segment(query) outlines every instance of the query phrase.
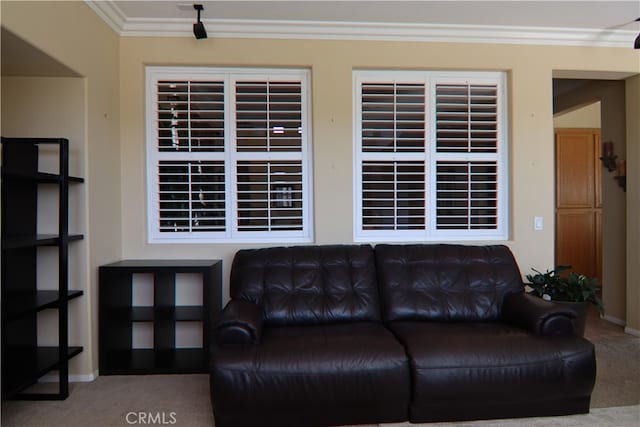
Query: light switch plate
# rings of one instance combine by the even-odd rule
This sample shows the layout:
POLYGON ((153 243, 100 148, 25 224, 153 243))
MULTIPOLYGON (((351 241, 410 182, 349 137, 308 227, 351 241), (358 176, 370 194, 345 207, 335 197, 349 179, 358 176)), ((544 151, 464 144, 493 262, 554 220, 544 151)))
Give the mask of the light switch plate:
POLYGON ((536 216, 535 218, 534 216, 534 229, 535 231, 539 231, 543 230, 544 224, 543 219, 544 218, 540 216, 536 216))

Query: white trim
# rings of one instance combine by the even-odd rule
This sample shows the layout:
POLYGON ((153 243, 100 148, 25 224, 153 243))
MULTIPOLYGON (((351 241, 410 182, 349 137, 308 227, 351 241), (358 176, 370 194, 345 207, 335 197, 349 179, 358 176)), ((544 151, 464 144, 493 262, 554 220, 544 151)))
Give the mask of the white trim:
POLYGON ((624 332, 631 335, 638 337, 640 337, 640 330, 635 329, 628 326, 627 325, 625 320, 624 320, 607 315, 604 315, 600 317, 602 318, 602 319, 614 324, 625 327, 624 328, 624 332))
MULTIPOLYGON (((210 38, 253 38, 355 40, 401 41, 516 44, 535 45, 593 46, 630 48, 638 31, 621 29, 607 30, 572 28, 515 26, 440 24, 328 21, 282 20, 202 19, 210 38)), ((86 4, 116 32, 121 36, 140 37, 193 37, 192 26, 194 20, 182 18, 165 19, 153 18, 127 18, 114 2, 85 0, 86 4)))
POLYGON ((638 337, 640 337, 640 330, 637 330, 629 327, 625 327, 624 330, 625 333, 638 337))
POLYGON ((626 322, 624 320, 607 315, 604 315, 600 317, 602 318, 602 319, 614 324, 621 326, 626 326, 626 322))
POLYGON ((85 0, 85 4, 89 7, 118 34, 122 35, 122 30, 129 20, 114 1, 99 1, 85 0))
MULTIPOLYGON (((93 372, 95 373, 89 374, 82 374, 70 375, 68 376, 69 382, 77 383, 82 382, 91 382, 96 379, 98 375, 98 371, 93 372)), ((59 382, 59 376, 56 374, 48 374, 41 377, 39 381, 43 383, 55 383, 59 382)))

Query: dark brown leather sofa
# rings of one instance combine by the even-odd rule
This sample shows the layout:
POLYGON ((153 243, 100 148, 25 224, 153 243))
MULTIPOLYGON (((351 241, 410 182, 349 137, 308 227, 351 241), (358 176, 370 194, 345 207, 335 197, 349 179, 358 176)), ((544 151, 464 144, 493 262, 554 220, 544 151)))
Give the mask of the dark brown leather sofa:
POLYGON ((234 257, 230 282, 230 300, 215 323, 210 370, 211 398, 217 427, 234 426, 316 426, 410 421, 418 422, 558 415, 588 412, 591 392, 595 381, 595 355, 592 343, 572 333, 574 312, 526 295, 517 264, 507 246, 423 245, 364 245, 314 246, 241 250, 234 257))

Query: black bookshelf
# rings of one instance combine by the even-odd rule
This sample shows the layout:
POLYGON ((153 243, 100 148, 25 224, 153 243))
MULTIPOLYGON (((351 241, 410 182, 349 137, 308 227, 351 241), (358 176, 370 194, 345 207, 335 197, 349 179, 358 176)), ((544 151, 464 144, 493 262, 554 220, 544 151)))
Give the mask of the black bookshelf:
POLYGON ((68 345, 68 303, 84 295, 82 290, 70 290, 68 267, 69 259, 68 244, 83 239, 82 234, 70 234, 68 221, 69 185, 83 182, 82 178, 69 176, 69 140, 62 138, 2 138, 2 273, 1 277, 2 299, 2 399, 61 400, 69 396, 68 364, 70 359, 82 351, 82 347, 68 345), (38 191, 42 185, 53 186, 58 195, 58 234, 38 234, 37 226, 38 206, 38 191), (56 247, 58 259, 58 276, 50 278, 55 284, 56 290, 45 289, 37 284, 38 248, 43 246, 56 247), (58 332, 58 345, 54 347, 38 346, 37 315, 44 310, 57 310, 58 332), (57 174, 40 172, 38 167, 39 151, 42 145, 57 146, 59 169, 57 174), (29 387, 37 383, 40 378, 53 371, 58 371, 58 384, 56 392, 45 393, 28 391, 29 387))
POLYGON ((221 283, 222 279, 222 262, 218 260, 126 260, 99 267, 99 288, 99 375, 208 373, 208 355, 212 321, 222 307, 221 283), (180 273, 196 273, 202 276, 202 305, 176 306, 176 275, 180 273), (202 322, 202 348, 176 348, 176 325, 181 322, 202 322), (133 276, 140 273, 153 275, 153 306, 133 306, 133 276), (135 322, 149 322, 153 329, 153 348, 134 348, 132 337, 135 322))

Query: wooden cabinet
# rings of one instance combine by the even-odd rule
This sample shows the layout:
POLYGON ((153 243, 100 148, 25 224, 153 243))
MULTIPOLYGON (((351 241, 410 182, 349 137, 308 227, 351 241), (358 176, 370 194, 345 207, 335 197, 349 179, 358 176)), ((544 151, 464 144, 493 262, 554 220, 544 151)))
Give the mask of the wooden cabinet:
POLYGON ((600 129, 556 129, 555 138, 556 172, 556 265, 571 265, 574 271, 590 276, 597 277, 601 284, 601 262, 602 258, 601 239, 601 214, 602 208, 601 185, 601 174, 602 168, 599 160, 601 153, 600 129))
POLYGON ((62 139, 2 138, 2 143, 2 397, 36 400, 57 400, 66 398, 69 394, 68 379, 68 360, 82 351, 82 346, 69 346, 68 329, 70 321, 68 311, 69 302, 83 295, 83 290, 69 290, 69 244, 84 237, 79 234, 70 234, 68 224, 69 185, 82 183, 84 179, 68 176, 69 140, 62 139), (58 212, 46 211, 40 215, 58 217, 58 233, 40 234, 38 228, 39 198, 49 193, 58 193, 58 212), (57 346, 44 346, 39 344, 38 329, 38 314, 46 310, 57 310, 57 346), (40 274, 49 284, 38 283, 39 249, 44 247, 55 248, 57 259, 57 274, 40 274), (55 152, 59 163, 59 173, 44 173, 39 171, 39 152, 44 145, 49 152, 55 152), (26 390, 43 376, 52 371, 58 371, 57 391, 44 393, 26 390))
POLYGON ((99 267, 99 365, 100 375, 192 373, 208 373, 208 355, 212 321, 222 307, 221 285, 222 277, 222 260, 126 260, 99 267), (184 303, 178 300, 180 295, 180 275, 195 275, 197 301, 184 303), (196 324, 200 326, 198 345, 180 346, 178 333, 181 325, 196 324), (135 336, 138 329, 148 332, 147 342, 142 345, 137 345, 135 336), (148 290, 139 292, 147 295, 147 301, 140 303, 136 297, 136 291, 144 282, 148 290))

